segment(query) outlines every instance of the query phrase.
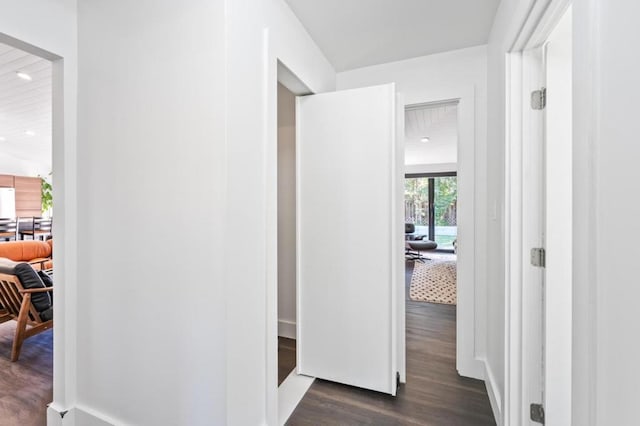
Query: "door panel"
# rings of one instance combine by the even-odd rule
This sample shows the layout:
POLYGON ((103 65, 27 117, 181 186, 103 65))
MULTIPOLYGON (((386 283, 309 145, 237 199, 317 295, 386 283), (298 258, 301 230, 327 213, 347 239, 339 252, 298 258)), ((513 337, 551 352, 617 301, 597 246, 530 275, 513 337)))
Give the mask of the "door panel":
POLYGON ((397 164, 395 90, 393 84, 297 98, 297 151, 298 337, 297 373, 392 394, 396 391, 398 321, 396 305, 398 295, 398 262, 401 257, 395 252, 400 240, 397 212, 397 164))

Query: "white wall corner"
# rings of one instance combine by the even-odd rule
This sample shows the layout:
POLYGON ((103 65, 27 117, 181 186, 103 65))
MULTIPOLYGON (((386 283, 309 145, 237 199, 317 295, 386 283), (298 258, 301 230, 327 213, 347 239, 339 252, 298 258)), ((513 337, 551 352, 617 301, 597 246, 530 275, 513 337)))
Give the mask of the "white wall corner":
POLYGON ((287 338, 292 339, 296 339, 296 322, 287 320, 280 319, 278 322, 278 336, 287 338))
POLYGON ((502 407, 502 397, 499 390, 495 377, 489 365, 485 359, 484 363, 485 371, 485 384, 493 413, 497 426, 503 426, 502 407))

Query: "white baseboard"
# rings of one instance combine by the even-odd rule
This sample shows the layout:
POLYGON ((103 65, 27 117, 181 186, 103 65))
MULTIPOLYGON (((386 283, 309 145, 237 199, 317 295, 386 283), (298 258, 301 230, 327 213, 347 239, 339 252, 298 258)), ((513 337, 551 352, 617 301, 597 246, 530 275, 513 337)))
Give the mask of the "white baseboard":
POLYGON ((47 408, 47 426, 62 426, 67 424, 71 424, 71 422, 67 423, 63 423, 63 419, 67 416, 68 411, 62 407, 60 407, 53 403, 51 403, 47 408))
POLYGON ((114 426, 123 424, 124 423, 108 416, 86 407, 75 407, 68 409, 62 409, 52 404, 47 408, 47 426, 114 426))
POLYGON ((487 391, 494 416, 497 426, 503 426, 502 408, 502 399, 493 373, 487 362, 485 360, 485 384, 487 391))
POLYGON ((294 321, 282 320, 278 320, 278 336, 292 339, 296 339, 296 324, 294 321))

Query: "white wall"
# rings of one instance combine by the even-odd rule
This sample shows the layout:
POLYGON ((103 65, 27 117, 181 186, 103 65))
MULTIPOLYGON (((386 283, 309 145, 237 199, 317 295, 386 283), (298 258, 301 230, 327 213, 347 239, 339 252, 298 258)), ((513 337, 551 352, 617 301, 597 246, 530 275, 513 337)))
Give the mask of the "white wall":
POLYGON ((76 270, 76 172, 75 162, 76 158, 77 38, 76 0, 43 0, 36 3, 17 0, 3 0, 1 4, 0 23, 0 41, 53 61, 53 99, 54 105, 53 128, 53 168, 56 185, 54 189, 56 225, 53 232, 56 243, 56 279, 60 284, 56 286, 56 331, 54 335, 54 372, 53 403, 50 407, 50 416, 60 421, 56 411, 62 411, 74 404, 76 396, 75 377, 75 337, 73 308, 75 300, 76 270))
MULTIPOLYGON (((390 82, 396 82, 398 92, 402 94, 406 105, 418 104, 441 94, 465 90, 475 96, 475 116, 471 119, 474 123, 471 133, 476 145, 470 149, 476 153, 468 160, 475 164, 475 175, 471 177, 475 186, 474 192, 475 216, 470 219, 475 222, 474 239, 475 263, 470 272, 471 279, 475 279, 474 300, 472 301, 475 319, 472 326, 474 335, 469 337, 475 347, 475 357, 481 359, 485 357, 486 326, 485 297, 485 269, 487 250, 485 244, 487 236, 483 225, 486 221, 486 151, 486 84, 487 80, 486 67, 486 46, 475 47, 348 71, 339 73, 337 79, 338 89, 344 89, 367 86, 390 82)), ((459 163, 463 154, 459 147, 458 154, 459 163)), ((462 111, 459 106, 457 114, 461 117, 462 111)))
POLYGON ((225 10, 223 1, 195 0, 178 3, 169 0, 133 2, 87 0, 78 5, 79 106, 78 127, 78 166, 80 179, 78 187, 78 307, 77 368, 78 406, 98 417, 126 424, 148 425, 167 424, 224 424, 227 412, 226 338, 228 329, 225 312, 224 248, 226 174, 225 155, 225 10))
POLYGON ((640 379, 640 342, 638 338, 638 302, 640 295, 637 242, 640 238, 640 202, 637 196, 640 171, 637 165, 640 149, 637 139, 640 129, 637 100, 640 95, 638 83, 639 57, 634 46, 640 38, 640 29, 635 18, 640 15, 640 3, 626 1, 591 0, 574 3, 574 157, 574 286, 573 425, 629 425, 638 423, 637 409, 638 383, 640 379))
POLYGON ((241 0, 227 2, 227 71, 227 207, 226 267, 228 332, 227 337, 227 386, 228 410, 227 423, 232 425, 277 424, 277 160, 277 58, 315 94, 335 89, 335 72, 283 0, 241 0))
POLYGON ((295 160, 296 156, 295 125, 296 121, 295 108, 295 97, 284 85, 278 84, 278 322, 278 335, 294 339, 296 335, 296 175, 295 160))

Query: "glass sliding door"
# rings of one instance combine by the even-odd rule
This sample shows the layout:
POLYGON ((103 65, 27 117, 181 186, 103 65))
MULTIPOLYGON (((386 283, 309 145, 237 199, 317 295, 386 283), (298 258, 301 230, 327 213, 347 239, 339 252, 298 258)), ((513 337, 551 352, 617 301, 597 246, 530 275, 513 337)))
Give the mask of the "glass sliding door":
POLYGON ((428 239, 437 242, 439 249, 454 250, 453 243, 457 236, 457 179, 454 173, 443 173, 445 174, 419 175, 408 175, 405 180, 405 222, 416 224, 416 234, 423 235, 428 239))
POLYGON ((434 226, 435 240, 438 244, 438 248, 453 250, 453 242, 457 237, 457 176, 448 176, 446 177, 437 177, 433 178, 434 194, 434 226))
POLYGON ((409 178, 405 179, 405 223, 414 223, 416 230, 415 235, 425 235, 427 239, 431 239, 429 229, 430 218, 429 213, 430 213, 429 178, 417 177, 419 178, 409 178))

